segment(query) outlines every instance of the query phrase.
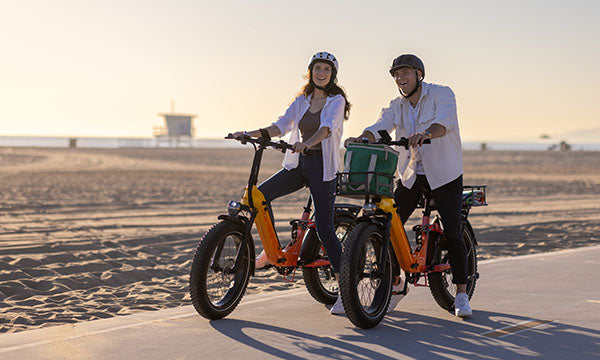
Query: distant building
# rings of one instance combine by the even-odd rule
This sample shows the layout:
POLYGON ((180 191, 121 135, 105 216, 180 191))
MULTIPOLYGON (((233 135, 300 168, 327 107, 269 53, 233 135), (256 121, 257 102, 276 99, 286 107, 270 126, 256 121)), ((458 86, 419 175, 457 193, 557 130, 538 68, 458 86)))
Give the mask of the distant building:
POLYGON ((193 138, 195 135, 195 128, 192 120, 198 115, 184 114, 179 114, 173 112, 169 113, 162 113, 158 114, 164 118, 164 126, 153 126, 153 135, 156 140, 156 146, 161 146, 161 144, 165 144, 170 147, 177 147, 186 144, 191 148, 193 138))

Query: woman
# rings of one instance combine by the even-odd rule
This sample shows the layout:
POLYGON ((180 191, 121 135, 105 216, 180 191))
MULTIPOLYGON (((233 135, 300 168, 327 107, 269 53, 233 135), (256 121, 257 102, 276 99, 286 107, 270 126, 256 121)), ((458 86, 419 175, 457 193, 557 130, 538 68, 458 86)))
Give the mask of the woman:
MULTIPOLYGON (((266 129, 271 137, 283 136, 291 132, 289 141, 293 146, 293 151, 286 151, 283 162, 283 168, 260 185, 259 189, 264 195, 269 204, 277 198, 295 192, 308 184, 315 208, 315 221, 317 233, 327 252, 331 265, 338 280, 341 254, 341 246, 334 229, 334 210, 336 183, 336 173, 340 167, 340 148, 343 129, 343 121, 348 118, 350 106, 345 93, 337 84, 338 60, 329 52, 318 52, 312 57, 308 67, 308 82, 284 114, 274 123, 266 129), (316 149, 308 154, 304 154, 305 149, 316 149)), ((345 314, 340 296, 331 309, 331 314, 345 314)), ((262 268, 270 263, 263 251, 256 259, 256 268, 262 268)), ((260 129, 245 133, 254 137, 260 136, 260 129)), ((234 137, 240 137, 245 132, 235 132, 234 137)))

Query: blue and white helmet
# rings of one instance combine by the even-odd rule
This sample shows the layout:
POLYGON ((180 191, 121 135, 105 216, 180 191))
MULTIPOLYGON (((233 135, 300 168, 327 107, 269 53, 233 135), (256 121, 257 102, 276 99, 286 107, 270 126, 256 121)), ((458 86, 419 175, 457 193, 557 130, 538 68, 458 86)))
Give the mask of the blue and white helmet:
POLYGON ((338 62, 334 55, 328 52, 316 52, 312 57, 310 62, 309 63, 308 68, 310 69, 315 62, 320 61, 326 62, 331 64, 335 69, 336 73, 338 70, 338 62))

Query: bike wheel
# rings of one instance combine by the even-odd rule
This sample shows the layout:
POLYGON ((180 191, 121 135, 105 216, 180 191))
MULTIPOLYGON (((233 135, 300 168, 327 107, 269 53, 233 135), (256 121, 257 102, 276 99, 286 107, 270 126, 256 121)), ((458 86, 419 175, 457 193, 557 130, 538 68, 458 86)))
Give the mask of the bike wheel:
POLYGON ((371 328, 377 325, 384 317, 388 308, 392 289, 392 273, 390 247, 389 245, 385 258, 382 262, 382 248, 384 240, 381 227, 369 222, 362 222, 357 224, 347 237, 343 249, 340 276, 340 289, 343 303, 346 314, 353 324, 361 328, 371 328))
POLYGON ((208 319, 220 319, 231 313, 239 303, 247 287, 251 271, 251 254, 250 249, 251 241, 242 241, 244 230, 243 224, 226 220, 212 227, 203 237, 197 247, 193 261, 190 276, 190 292, 192 303, 199 314, 208 319), (240 252, 239 264, 235 264, 237 258, 240 252))
MULTIPOLYGON (((304 281, 308 291, 314 299, 323 304, 334 304, 338 296, 339 288, 338 283, 334 275, 333 268, 330 265, 316 268, 310 267, 302 268, 304 281)), ((326 257, 316 233, 316 229, 310 229, 305 239, 304 245, 308 249, 307 254, 309 259, 317 259, 326 257)), ((354 218, 347 216, 340 216, 336 218, 335 231, 337 237, 342 245, 354 222, 354 218)))
MULTIPOLYGON (((428 273, 428 278, 430 290, 436 302, 444 309, 450 311, 454 311, 454 301, 457 291, 456 284, 452 283, 452 275, 451 268, 443 272, 428 273)), ((462 232, 463 240, 465 244, 467 252, 467 287, 466 292, 470 300, 474 292, 477 278, 477 259, 474 234, 469 231, 466 225, 462 232)), ((442 250, 439 246, 434 246, 433 264, 442 264, 448 262, 448 250, 442 250)), ((429 234, 438 234, 433 232, 429 234)))

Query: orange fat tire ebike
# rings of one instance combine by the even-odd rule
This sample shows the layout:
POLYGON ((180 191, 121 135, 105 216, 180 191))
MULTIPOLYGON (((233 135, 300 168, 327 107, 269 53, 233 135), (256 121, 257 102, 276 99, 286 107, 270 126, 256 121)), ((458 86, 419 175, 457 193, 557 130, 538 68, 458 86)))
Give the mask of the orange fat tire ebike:
MULTIPOLYGON (((424 209, 421 225, 414 226, 416 246, 412 249, 401 220, 396 210, 394 198, 388 198, 366 193, 364 199, 363 212, 344 242, 340 273, 340 289, 346 314, 353 324, 362 328, 371 328, 377 325, 386 314, 392 293, 393 274, 392 267, 392 251, 406 277, 405 286, 401 293, 406 294, 408 283, 418 286, 429 286, 431 292, 438 305, 449 311, 453 310, 456 287, 452 282, 452 274, 448 259, 448 242, 444 236, 440 218, 437 214, 431 219, 431 214, 435 207, 430 193, 425 193, 419 206, 424 209), (419 284, 420 278, 424 278, 424 284, 419 284)), ((467 218, 471 206, 487 205, 485 199, 485 186, 465 186, 463 190, 462 227, 462 235, 467 251, 467 294, 471 298, 478 278, 476 248, 477 244, 473 230, 467 218)), ((386 131, 379 143, 391 145, 409 146, 406 138, 393 142, 386 131)), ((347 195, 340 191, 348 173, 338 175, 338 195, 347 195)))
MULTIPOLYGON (((294 274, 297 267, 302 267, 303 277, 309 293, 318 301, 325 304, 334 304, 338 295, 338 285, 325 252, 317 236, 312 214, 312 198, 309 196, 300 220, 291 220, 291 241, 286 247, 282 247, 274 227, 274 223, 264 197, 256 185, 263 152, 268 146, 284 152, 292 146, 283 141, 271 142, 268 133, 263 130, 261 138, 253 138, 246 136, 236 139, 244 144, 249 143, 254 146, 255 154, 247 187, 241 201, 230 201, 228 205, 228 214, 218 216, 221 221, 215 225, 203 236, 198 245, 193 260, 190 276, 190 291, 192 303, 199 314, 208 319, 220 319, 231 313, 242 299, 250 278, 254 271, 255 250, 251 233, 252 225, 255 224, 268 260, 285 279, 287 275, 294 274)), ((338 238, 343 241, 348 231, 352 227, 360 206, 348 204, 336 204, 334 225, 338 238)))

